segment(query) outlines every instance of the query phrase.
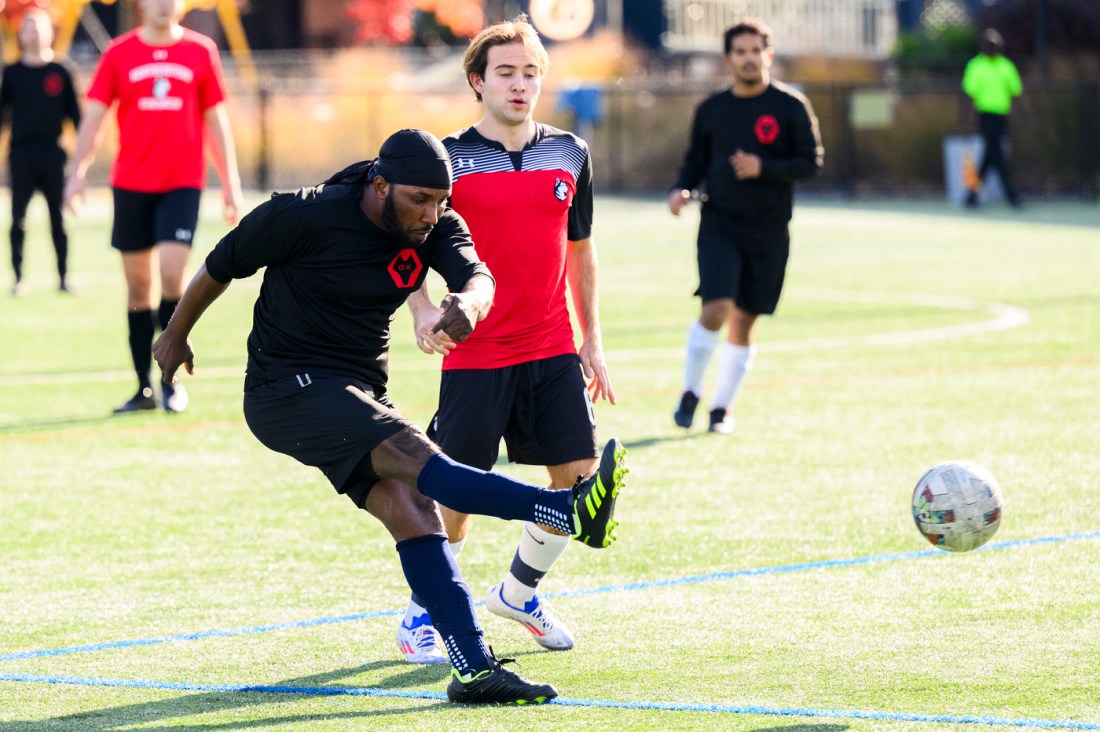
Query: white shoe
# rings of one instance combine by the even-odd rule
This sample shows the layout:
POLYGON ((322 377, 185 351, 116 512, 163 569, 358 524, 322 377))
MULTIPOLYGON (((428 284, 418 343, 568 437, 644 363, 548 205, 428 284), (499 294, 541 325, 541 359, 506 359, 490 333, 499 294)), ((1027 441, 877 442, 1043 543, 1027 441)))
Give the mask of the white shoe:
POLYGON ((400 623, 397 632, 397 643, 407 662, 415 664, 435 664, 448 663, 449 659, 442 651, 437 641, 438 635, 431 623, 429 616, 425 614, 413 618, 411 627, 400 623))
POLYGON ((550 613, 548 608, 537 595, 522 608, 515 607, 506 602, 502 596, 503 582, 491 588, 486 598, 486 607, 493 614, 519 622, 529 631, 540 645, 551 650, 567 650, 573 648, 575 642, 568 629, 550 613))

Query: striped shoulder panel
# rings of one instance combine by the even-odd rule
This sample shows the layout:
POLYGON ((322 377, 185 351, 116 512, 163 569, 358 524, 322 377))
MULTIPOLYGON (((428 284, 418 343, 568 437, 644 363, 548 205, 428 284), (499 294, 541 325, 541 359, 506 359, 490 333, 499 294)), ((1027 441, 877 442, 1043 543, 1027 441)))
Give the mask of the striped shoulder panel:
MULTIPOLYGON (((523 151, 521 171, 566 170, 579 180, 588 155, 587 145, 574 135, 543 125, 544 137, 533 146, 523 151)), ((465 135, 447 137, 443 142, 451 158, 453 177, 457 179, 472 173, 516 172, 509 153, 483 144, 480 140, 472 139, 465 135)))

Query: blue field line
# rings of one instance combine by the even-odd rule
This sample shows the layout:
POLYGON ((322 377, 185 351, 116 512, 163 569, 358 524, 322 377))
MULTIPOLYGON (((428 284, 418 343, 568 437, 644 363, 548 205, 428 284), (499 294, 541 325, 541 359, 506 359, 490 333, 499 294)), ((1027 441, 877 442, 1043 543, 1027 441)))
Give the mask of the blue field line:
MULTIPOLYGON (((1100 722, 1087 722, 1025 718, 1018 719, 980 715, 957 715, 883 712, 862 710, 824 709, 797 707, 790 708, 755 705, 699 704, 559 698, 548 702, 553 705, 613 709, 749 715, 872 720, 877 721, 920 722, 947 724, 971 724, 1041 729, 1100 730, 1100 722)), ((0 681, 9 681, 65 685, 154 689, 195 692, 292 694, 318 696, 349 696, 432 700, 443 701, 447 698, 444 692, 395 690, 366 687, 308 687, 255 684, 210 684, 146 680, 112 679, 47 675, 0 673, 0 681)))
MULTIPOLYGON (((937 548, 918 551, 895 553, 727 571, 660 580, 645 581, 583 589, 547 593, 542 596, 548 599, 642 590, 746 577, 824 569, 841 568, 902 560, 952 556, 948 553, 937 548)), ((206 639, 263 633, 289 629, 298 629, 392 616, 402 615, 406 608, 400 608, 256 626, 206 631, 150 638, 10 653, 0 656, 0 662, 74 654, 206 639)), ((1039 544, 1060 543, 1100 538, 1100 530, 1065 535, 1012 540, 986 545, 975 551, 1000 550, 1039 544)))
POLYGON ((212 630, 142 639, 128 640, 42 650, 17 652, 0 656, 0 662, 33 658, 37 658, 161 644, 180 641, 192 641, 213 638, 272 632, 281 630, 314 627, 391 616, 401 615, 406 611, 403 609, 374 611, 265 625, 230 629, 212 630))

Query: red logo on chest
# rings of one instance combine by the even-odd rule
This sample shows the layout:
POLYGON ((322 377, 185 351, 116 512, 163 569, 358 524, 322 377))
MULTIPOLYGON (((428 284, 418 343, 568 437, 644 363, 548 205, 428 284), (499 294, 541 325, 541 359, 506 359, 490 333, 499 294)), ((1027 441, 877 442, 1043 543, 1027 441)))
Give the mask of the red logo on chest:
POLYGON ((772 144, 777 138, 780 131, 780 127, 776 118, 771 115, 763 115, 759 117, 754 126, 754 131, 759 142, 763 144, 772 144))
POLYGON ((402 249, 389 264, 387 269, 396 286, 403 289, 412 288, 423 269, 421 261, 414 249, 402 249))
POLYGON ((64 84, 60 74, 54 73, 50 73, 43 79, 43 86, 45 93, 49 96, 57 96, 62 93, 64 84))

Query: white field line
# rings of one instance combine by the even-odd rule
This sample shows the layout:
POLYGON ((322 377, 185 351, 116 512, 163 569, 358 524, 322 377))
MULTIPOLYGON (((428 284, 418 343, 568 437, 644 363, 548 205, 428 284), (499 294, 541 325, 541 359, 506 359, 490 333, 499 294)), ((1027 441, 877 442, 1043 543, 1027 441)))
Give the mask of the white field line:
MULTIPOLYGON (((970 337, 1021 327, 1029 322, 1029 313, 1024 308, 1000 303, 991 303, 965 298, 914 293, 910 294, 882 293, 813 288, 796 290, 797 296, 809 300, 895 305, 900 304, 986 314, 988 319, 950 326, 852 336, 831 336, 759 343, 759 348, 764 351, 781 352, 865 346, 906 345, 922 342, 970 337)), ((133 371, 127 370, 53 374, 16 374, 0 377, 0 387, 36 385, 113 382, 133 380, 133 371)), ((618 349, 605 354, 609 361, 633 361, 642 359, 673 358, 682 356, 682 348, 618 349)), ((196 377, 244 379, 244 366, 196 368, 196 377)), ((400 364, 401 372, 439 369, 439 362, 435 357, 400 364)))

